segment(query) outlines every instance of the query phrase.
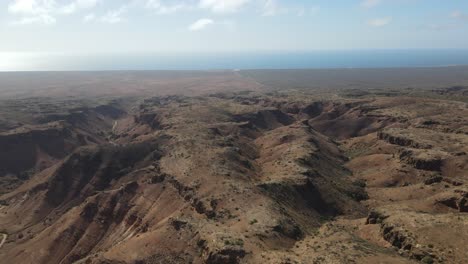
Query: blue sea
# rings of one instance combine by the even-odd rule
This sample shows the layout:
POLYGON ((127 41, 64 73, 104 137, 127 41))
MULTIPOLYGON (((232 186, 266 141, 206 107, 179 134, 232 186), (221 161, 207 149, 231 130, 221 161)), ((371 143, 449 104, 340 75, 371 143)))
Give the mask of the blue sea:
POLYGON ((462 65, 468 65, 468 49, 466 50, 373 50, 333 51, 281 52, 243 52, 221 53, 160 53, 83 54, 0 52, 0 71, 90 71, 113 70, 212 70, 235 69, 294 69, 337 68, 383 68, 406 67, 438 67, 462 65))

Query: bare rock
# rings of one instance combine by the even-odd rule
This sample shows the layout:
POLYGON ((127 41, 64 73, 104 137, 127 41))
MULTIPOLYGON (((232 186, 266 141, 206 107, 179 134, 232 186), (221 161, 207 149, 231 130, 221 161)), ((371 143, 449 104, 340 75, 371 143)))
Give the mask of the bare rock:
POLYGON ((241 259, 245 257, 246 253, 244 249, 240 247, 226 247, 214 252, 210 252, 206 261, 207 264, 236 264, 240 263, 241 259))
POLYGON ((442 198, 436 201, 436 203, 441 204, 446 206, 457 210, 460 212, 468 212, 468 192, 462 191, 458 191, 453 196, 445 198, 442 198))
POLYGON ((442 151, 428 150, 409 149, 405 149, 401 151, 399 156, 400 160, 417 169, 432 171, 440 171, 443 164, 443 161, 449 157, 447 153, 442 151))

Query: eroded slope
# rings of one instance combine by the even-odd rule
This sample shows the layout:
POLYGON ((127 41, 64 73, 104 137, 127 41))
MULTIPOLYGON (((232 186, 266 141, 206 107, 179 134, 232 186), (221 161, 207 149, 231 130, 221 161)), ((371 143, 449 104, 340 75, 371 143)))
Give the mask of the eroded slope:
MULTIPOLYGON (((75 147, 14 190, 0 197, 2 202, 0 224, 9 238, 0 250, 0 256, 16 263, 371 263, 410 263, 416 261, 462 263, 468 258, 460 248, 468 237, 460 232, 466 224, 467 174, 467 109, 465 104, 415 97, 347 99, 320 99, 308 94, 218 93, 203 97, 168 96, 147 98, 100 123, 91 123, 104 129, 80 130, 102 140, 75 147)), ((73 129, 81 129, 80 123, 72 123, 73 129)), ((87 115, 87 123, 94 119, 87 115)))

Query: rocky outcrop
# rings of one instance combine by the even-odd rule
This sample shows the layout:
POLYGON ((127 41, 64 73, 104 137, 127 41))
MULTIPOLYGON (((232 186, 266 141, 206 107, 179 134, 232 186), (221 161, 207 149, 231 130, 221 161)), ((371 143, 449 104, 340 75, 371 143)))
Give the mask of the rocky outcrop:
POLYGON ((371 211, 366 221, 366 224, 379 224, 381 232, 382 237, 393 246, 398 249, 401 255, 420 261, 424 259, 432 259, 436 257, 429 248, 427 248, 419 244, 413 236, 406 230, 398 226, 391 223, 385 221, 389 216, 377 211, 371 211))
POLYGON ((152 128, 153 129, 157 129, 161 128, 161 121, 159 117, 156 113, 144 113, 134 117, 134 119, 135 123, 144 124, 145 124, 152 128))
POLYGON ((175 218, 177 219, 171 219, 169 220, 170 224, 174 227, 174 229, 178 231, 187 226, 188 225, 188 221, 181 219, 175 218))
POLYGON ((240 263, 241 259, 245 257, 246 253, 244 249, 240 247, 226 247, 219 250, 212 252, 209 253, 206 262, 208 264, 236 264, 240 263))
POLYGON ((377 135, 378 139, 383 140, 391 144, 396 145, 421 149, 429 149, 433 147, 431 145, 415 141, 415 140, 410 138, 403 135, 398 134, 395 130, 389 129, 390 130, 382 131, 378 132, 377 135))
POLYGON ((383 222, 383 220, 389 217, 377 211, 371 211, 368 216, 366 220, 366 224, 379 224, 383 222))
POLYGON ((385 223, 381 225, 381 229, 382 233, 384 239, 394 246, 400 249, 407 250, 411 250, 416 243, 415 243, 414 239, 397 228, 389 224, 385 223))
POLYGON ((443 179, 443 177, 439 175, 435 175, 437 176, 433 176, 428 178, 424 181, 424 184, 429 185, 436 183, 440 183, 443 179))
POLYGON ((453 196, 439 199, 435 202, 438 204, 441 204, 459 211, 460 212, 468 212, 468 192, 459 190, 457 192, 456 190, 453 196))
POLYGON ((449 156, 447 153, 441 151, 427 150, 404 149, 400 151, 399 157, 401 161, 406 163, 417 169, 423 170, 434 171, 441 171, 443 163, 449 156))
POLYGON ((277 232, 285 236, 295 240, 299 240, 303 238, 305 234, 304 233, 301 229, 299 225, 292 220, 290 219, 283 219, 277 222, 279 223, 273 227, 273 231, 277 232))
POLYGON ((446 178, 443 178, 443 181, 450 184, 454 186, 461 186, 465 183, 463 182, 458 180, 446 178))
POLYGON ((384 239, 389 242, 393 246, 401 250, 401 254, 413 259, 420 261, 424 259, 432 259, 436 258, 432 251, 424 247, 417 243, 415 239, 406 231, 398 227, 392 225, 388 223, 381 224, 381 231, 384 239))

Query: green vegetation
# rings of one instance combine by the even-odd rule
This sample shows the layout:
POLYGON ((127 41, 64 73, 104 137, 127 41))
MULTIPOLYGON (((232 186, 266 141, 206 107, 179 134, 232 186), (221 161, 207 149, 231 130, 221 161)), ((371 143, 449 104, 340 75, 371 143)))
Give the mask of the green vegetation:
POLYGON ((433 264, 434 262, 433 258, 429 256, 425 256, 422 260, 421 258, 421 263, 428 264, 433 264))
POLYGON ((258 223, 258 220, 256 219, 254 219, 250 221, 249 224, 252 225, 258 223))
POLYGON ((241 239, 226 239, 225 241, 224 239, 224 244, 228 246, 242 246, 244 245, 244 241, 241 239))

